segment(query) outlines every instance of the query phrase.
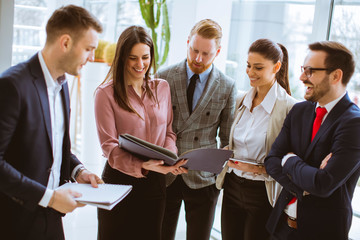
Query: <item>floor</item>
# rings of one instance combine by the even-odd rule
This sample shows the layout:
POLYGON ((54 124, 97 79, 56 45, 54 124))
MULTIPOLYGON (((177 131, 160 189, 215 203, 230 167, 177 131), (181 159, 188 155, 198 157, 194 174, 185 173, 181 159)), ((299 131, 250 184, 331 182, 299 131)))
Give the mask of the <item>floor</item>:
MULTIPOLYGON (((91 206, 85 206, 77 209, 73 212, 67 215, 63 218, 64 228, 66 240, 81 240, 85 239, 90 240, 97 240, 97 217, 96 208, 91 206)), ((221 240, 220 229, 220 223, 221 201, 222 197, 220 195, 218 206, 217 205, 216 213, 213 230, 211 234, 212 235, 211 240, 221 240)), ((176 240, 186 240, 186 231, 185 214, 183 208, 182 208, 177 229, 176 240)), ((352 227, 350 231, 350 239, 355 240, 360 240, 360 218, 354 217, 352 227)), ((103 163, 98 164, 86 164, 86 167, 90 170, 100 175, 103 167, 103 163)), ((360 187, 355 194, 353 200, 353 207, 360 213, 360 187)))

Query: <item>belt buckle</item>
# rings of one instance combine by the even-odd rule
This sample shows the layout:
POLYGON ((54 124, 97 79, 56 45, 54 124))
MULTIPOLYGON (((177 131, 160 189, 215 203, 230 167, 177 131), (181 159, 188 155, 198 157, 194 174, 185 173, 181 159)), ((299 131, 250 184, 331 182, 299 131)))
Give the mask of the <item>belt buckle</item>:
POLYGON ((293 218, 289 216, 287 216, 287 223, 290 228, 297 229, 297 223, 296 218, 293 218))

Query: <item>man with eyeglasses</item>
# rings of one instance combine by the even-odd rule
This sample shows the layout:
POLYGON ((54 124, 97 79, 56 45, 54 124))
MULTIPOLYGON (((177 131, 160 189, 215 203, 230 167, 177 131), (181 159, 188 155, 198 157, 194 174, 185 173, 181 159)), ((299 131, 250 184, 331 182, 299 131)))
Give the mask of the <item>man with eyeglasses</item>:
POLYGON ((309 45, 310 50, 305 60, 300 79, 306 87, 305 97, 306 101, 296 104, 289 113, 285 121, 282 129, 265 161, 266 171, 284 187, 268 221, 267 228, 273 239, 289 239, 293 240, 302 239, 335 239, 340 240, 347 239, 352 219, 352 212, 351 201, 360 173, 360 109, 350 100, 345 88, 354 72, 355 64, 352 53, 340 43, 328 41, 314 43, 309 45))

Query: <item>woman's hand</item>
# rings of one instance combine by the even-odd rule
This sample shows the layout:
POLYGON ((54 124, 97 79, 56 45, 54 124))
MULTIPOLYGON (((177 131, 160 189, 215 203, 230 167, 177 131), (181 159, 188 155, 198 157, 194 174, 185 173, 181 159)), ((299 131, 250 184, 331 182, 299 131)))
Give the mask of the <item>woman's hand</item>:
POLYGON ((251 172, 255 174, 262 174, 266 173, 266 171, 264 167, 262 166, 255 165, 241 162, 237 161, 235 161, 229 160, 227 164, 230 167, 240 170, 244 172, 251 172))
POLYGON ((188 171, 186 168, 180 167, 187 163, 188 160, 187 159, 183 159, 179 161, 174 165, 172 166, 166 166, 164 165, 164 161, 160 160, 150 160, 143 163, 142 166, 143 169, 161 173, 164 174, 166 174, 170 172, 175 175, 178 175, 183 173, 187 173, 188 171))

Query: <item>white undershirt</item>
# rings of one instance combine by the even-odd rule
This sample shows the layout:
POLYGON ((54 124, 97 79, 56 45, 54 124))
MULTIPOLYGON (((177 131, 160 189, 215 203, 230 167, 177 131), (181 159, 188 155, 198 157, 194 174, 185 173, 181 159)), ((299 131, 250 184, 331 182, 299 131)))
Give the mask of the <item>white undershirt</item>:
POLYGON ((54 80, 51 75, 48 69, 42 56, 41 52, 38 53, 40 63, 44 76, 47 88, 48 98, 49 102, 51 123, 52 141, 53 163, 49 177, 46 192, 38 204, 44 207, 47 207, 52 196, 54 189, 59 186, 60 179, 60 175, 62 159, 63 140, 65 131, 65 119, 64 106, 62 98, 60 92, 63 84, 65 80, 65 76, 61 79, 54 80))

